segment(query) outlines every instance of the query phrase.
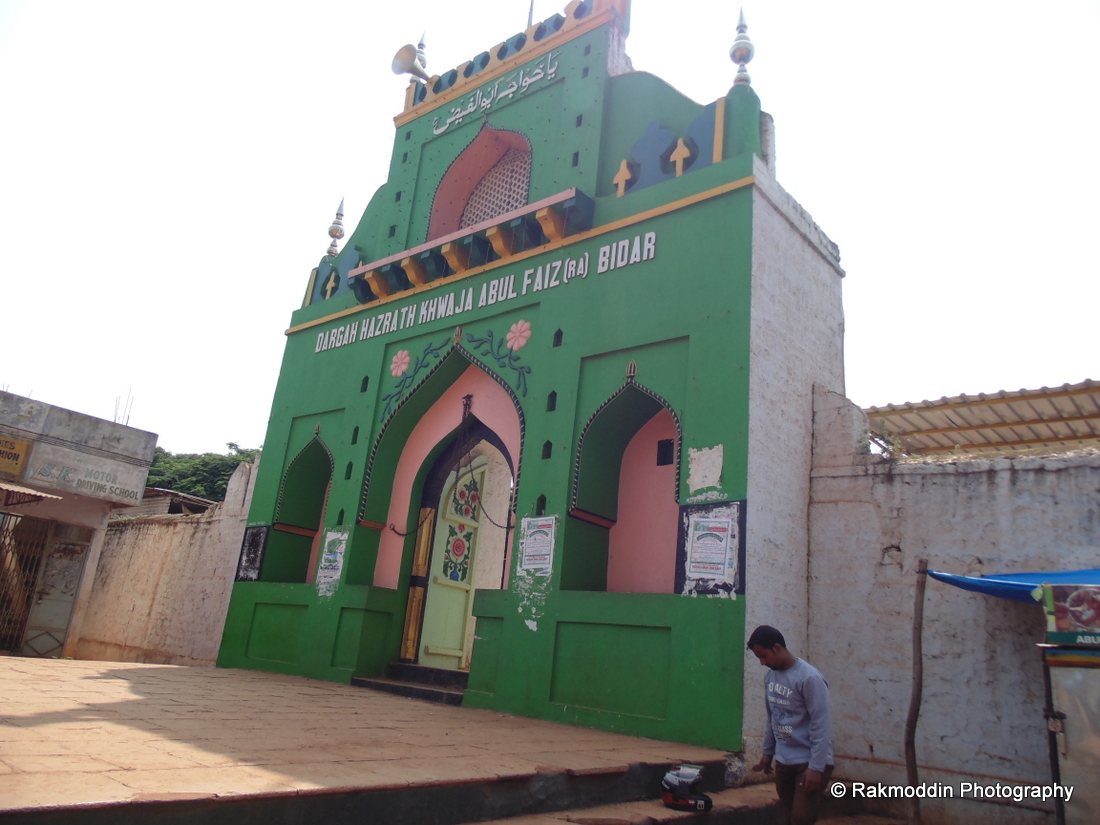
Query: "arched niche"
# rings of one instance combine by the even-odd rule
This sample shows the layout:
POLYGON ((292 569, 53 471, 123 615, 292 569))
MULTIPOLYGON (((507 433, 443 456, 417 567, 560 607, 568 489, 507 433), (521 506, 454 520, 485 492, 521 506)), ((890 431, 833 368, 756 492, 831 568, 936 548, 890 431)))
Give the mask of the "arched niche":
POLYGON ((678 443, 679 436, 673 416, 663 407, 637 431, 624 450, 619 474, 617 520, 608 533, 607 592, 626 592, 673 593, 675 586, 675 565, 679 515, 676 466, 674 462, 661 463, 661 442, 678 443))
POLYGON ((474 139, 451 164, 437 188, 433 202, 427 237, 429 241, 524 206, 528 203, 531 164, 531 149, 529 141, 521 133, 491 129, 486 123, 474 139))
POLYGON ((314 437, 294 458, 284 474, 275 510, 273 529, 269 537, 260 574, 260 581, 291 582, 305 582, 311 580, 324 519, 324 514, 333 473, 333 458, 326 444, 318 437, 314 437))
POLYGON ((679 512, 678 500, 680 427, 677 415, 663 398, 631 379, 602 405, 583 428, 577 448, 571 505, 562 558, 561 588, 568 590, 602 590, 620 592, 673 592, 679 512), (659 461, 660 442, 672 441, 673 461, 666 463, 659 461))

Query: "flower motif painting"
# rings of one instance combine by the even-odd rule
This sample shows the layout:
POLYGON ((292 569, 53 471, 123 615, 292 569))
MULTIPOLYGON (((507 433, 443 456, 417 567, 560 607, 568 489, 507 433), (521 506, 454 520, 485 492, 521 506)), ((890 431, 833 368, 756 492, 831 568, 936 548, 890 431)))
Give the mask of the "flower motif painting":
POLYGON ((479 517, 477 506, 479 499, 479 481, 477 477, 471 477, 463 484, 457 485, 452 493, 452 506, 454 515, 476 521, 479 517))
POLYGON ((395 354, 391 362, 390 369, 391 375, 396 378, 405 374, 409 367, 411 360, 410 354, 408 350, 401 350, 395 354))
POLYGON ((521 319, 512 325, 504 336, 497 337, 492 329, 486 330, 482 336, 467 332, 466 340, 481 356, 494 359, 500 368, 514 370, 516 374, 516 387, 521 395, 527 395, 526 376, 531 373, 531 366, 522 363, 517 351, 527 345, 532 333, 531 322, 521 319))
POLYGON ((446 338, 438 343, 429 342, 421 354, 413 358, 409 350, 400 350, 393 357, 389 366, 390 373, 397 381, 392 391, 381 398, 383 409, 382 418, 388 419, 405 392, 414 385, 416 376, 438 360, 446 349, 450 339, 446 338))
POLYGON ((474 534, 473 529, 463 525, 448 525, 448 533, 443 562, 443 573, 445 577, 453 581, 467 581, 469 576, 470 558, 473 551, 474 534))
POLYGON ((456 560, 460 560, 466 553, 466 542, 461 538, 455 538, 452 542, 450 552, 451 556, 456 560))
POLYGON ((510 327, 510 331, 507 333, 506 338, 508 348, 515 351, 525 346, 531 336, 531 323, 521 319, 510 327))

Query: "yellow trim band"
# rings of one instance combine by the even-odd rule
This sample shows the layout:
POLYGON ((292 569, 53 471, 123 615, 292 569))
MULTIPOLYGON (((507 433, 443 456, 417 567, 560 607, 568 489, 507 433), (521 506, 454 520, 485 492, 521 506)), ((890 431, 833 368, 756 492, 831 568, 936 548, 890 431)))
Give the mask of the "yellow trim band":
POLYGON ((724 127, 725 119, 725 107, 726 99, 723 97, 716 100, 713 155, 712 159, 713 163, 720 163, 723 159, 724 127))

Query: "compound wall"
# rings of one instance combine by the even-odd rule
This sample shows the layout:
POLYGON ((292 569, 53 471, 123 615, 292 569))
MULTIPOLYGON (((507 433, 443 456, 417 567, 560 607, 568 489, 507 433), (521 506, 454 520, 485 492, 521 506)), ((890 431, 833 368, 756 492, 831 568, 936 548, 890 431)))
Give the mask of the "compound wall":
MULTIPOLYGON (((816 393, 809 566, 810 618, 808 649, 799 653, 820 668, 830 682, 838 776, 864 781, 905 783, 904 732, 912 685, 912 628, 917 561, 924 557, 932 570, 964 575, 1093 568, 1100 552, 1100 450, 1021 458, 909 460, 895 462, 859 452, 867 422, 856 407, 836 393, 816 393)), ((915 741, 921 781, 958 787, 960 782, 1048 783, 1050 779, 1041 657, 1037 645, 1044 640, 1043 608, 965 591, 928 579, 924 604, 923 643, 923 699, 915 741)), ((922 802, 924 821, 951 823, 1047 822, 1052 807, 955 800, 922 802)))

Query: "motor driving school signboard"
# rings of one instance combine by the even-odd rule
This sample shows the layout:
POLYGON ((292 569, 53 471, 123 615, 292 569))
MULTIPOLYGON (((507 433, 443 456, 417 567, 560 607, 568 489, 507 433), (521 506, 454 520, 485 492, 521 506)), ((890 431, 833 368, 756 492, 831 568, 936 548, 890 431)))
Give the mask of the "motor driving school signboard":
POLYGON ((1100 585, 1043 585, 1043 599, 1047 620, 1046 640, 1050 644, 1084 646, 1100 648, 1100 585))

